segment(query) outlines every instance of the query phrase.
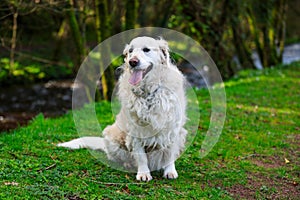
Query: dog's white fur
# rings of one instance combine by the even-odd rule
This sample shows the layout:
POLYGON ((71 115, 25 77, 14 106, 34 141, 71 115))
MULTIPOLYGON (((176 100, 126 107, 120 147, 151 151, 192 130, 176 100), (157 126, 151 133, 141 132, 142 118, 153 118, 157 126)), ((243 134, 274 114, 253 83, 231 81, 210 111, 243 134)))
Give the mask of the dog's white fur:
POLYGON ((139 37, 134 39, 125 48, 124 53, 125 57, 123 66, 124 71, 119 80, 119 85, 118 96, 121 103, 121 112, 117 115, 115 123, 107 127, 103 131, 104 138, 98 137, 84 137, 57 145, 74 149, 81 148, 87 148, 104 151, 107 155, 109 159, 120 163, 133 165, 137 167, 137 171, 136 180, 147 181, 152 179, 150 171, 162 169, 165 170, 163 176, 170 179, 174 179, 178 177, 174 162, 178 158, 184 147, 187 131, 183 128, 186 118, 185 112, 186 102, 184 87, 185 80, 181 72, 169 61, 169 50, 167 42, 162 39, 157 40, 149 37, 139 37), (143 71, 143 77, 140 81, 141 76, 133 73, 143 71), (129 61, 135 61, 136 66, 132 67, 129 61))

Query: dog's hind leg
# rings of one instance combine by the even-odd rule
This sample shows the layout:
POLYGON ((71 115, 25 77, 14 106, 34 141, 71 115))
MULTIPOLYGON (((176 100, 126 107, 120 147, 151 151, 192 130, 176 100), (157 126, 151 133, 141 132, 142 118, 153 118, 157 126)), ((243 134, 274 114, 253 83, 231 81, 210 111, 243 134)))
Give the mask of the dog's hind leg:
POLYGON ((76 149, 85 148, 95 150, 100 150, 106 152, 107 152, 106 144, 105 140, 106 140, 105 138, 97 137, 83 137, 81 138, 75 139, 68 142, 62 143, 57 144, 58 147, 63 147, 71 149, 76 149))

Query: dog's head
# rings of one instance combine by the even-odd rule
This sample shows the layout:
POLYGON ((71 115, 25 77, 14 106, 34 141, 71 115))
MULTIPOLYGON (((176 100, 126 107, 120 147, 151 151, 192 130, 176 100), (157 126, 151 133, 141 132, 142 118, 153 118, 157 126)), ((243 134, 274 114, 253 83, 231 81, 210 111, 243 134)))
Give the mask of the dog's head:
POLYGON ((123 53, 125 57, 124 61, 129 70, 130 76, 129 83, 133 85, 138 85, 147 75, 149 73, 156 67, 163 65, 168 66, 169 64, 169 50, 167 42, 161 38, 156 40, 150 37, 137 37, 130 42, 125 48, 123 53))

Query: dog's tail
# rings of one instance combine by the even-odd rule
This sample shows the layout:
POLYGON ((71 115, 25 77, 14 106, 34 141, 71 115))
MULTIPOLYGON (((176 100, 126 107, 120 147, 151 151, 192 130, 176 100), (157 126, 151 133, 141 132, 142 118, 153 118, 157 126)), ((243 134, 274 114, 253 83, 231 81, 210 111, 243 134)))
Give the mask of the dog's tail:
POLYGON ((107 150, 106 145, 106 140, 105 138, 97 137, 80 137, 82 138, 75 139, 68 142, 62 143, 57 144, 58 147, 63 147, 71 149, 78 149, 85 148, 95 150, 100 150, 105 152, 106 154, 107 150))

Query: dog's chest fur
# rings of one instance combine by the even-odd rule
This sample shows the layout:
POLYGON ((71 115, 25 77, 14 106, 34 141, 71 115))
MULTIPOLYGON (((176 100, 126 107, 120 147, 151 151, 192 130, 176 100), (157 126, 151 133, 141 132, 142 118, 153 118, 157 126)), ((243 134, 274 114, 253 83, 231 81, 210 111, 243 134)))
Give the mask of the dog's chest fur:
POLYGON ((175 115, 177 110, 176 101, 177 101, 176 96, 172 92, 165 88, 159 85, 155 85, 148 88, 133 88, 132 91, 134 98, 130 98, 128 103, 129 107, 128 108, 132 122, 136 123, 136 125, 141 126, 151 126, 154 131, 161 130, 165 128, 169 128, 169 123, 174 123, 176 116, 174 119, 174 113, 175 115))
POLYGON ((180 132, 185 121, 185 106, 183 86, 183 76, 177 71, 176 67, 172 68, 167 68, 164 66, 155 66, 152 72, 137 86, 131 86, 128 82, 130 75, 127 70, 120 79, 118 95, 121 102, 122 110, 122 115, 126 120, 123 127, 126 133, 126 146, 129 151, 139 146, 143 146, 147 152, 156 149, 164 149, 173 144, 175 140, 181 140, 180 132), (160 70, 153 71, 157 68, 160 70))

